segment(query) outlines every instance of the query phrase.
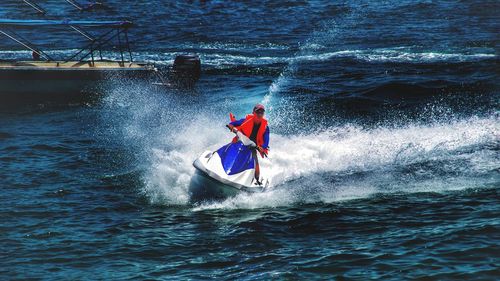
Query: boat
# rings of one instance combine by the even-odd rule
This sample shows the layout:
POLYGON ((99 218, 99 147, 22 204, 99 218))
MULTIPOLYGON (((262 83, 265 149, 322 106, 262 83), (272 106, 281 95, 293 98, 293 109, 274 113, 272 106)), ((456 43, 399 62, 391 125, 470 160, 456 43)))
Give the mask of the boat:
POLYGON ((83 21, 61 20, 22 20, 0 19, 0 35, 15 42, 24 48, 32 52, 33 60, 0 60, 0 95, 18 98, 26 96, 41 96, 62 94, 67 95, 82 93, 92 93, 99 89, 99 82, 103 81, 110 77, 138 78, 142 79, 150 77, 157 70, 152 64, 134 61, 130 47, 127 32, 133 25, 130 21, 83 21), (15 31, 19 29, 48 27, 66 27, 77 32, 88 39, 88 44, 77 51, 64 58, 54 58, 50 52, 42 50, 15 31), (109 45, 119 51, 120 59, 116 60, 103 59, 103 53, 109 45), (92 28, 100 30, 99 36, 91 35, 82 28, 92 28))
POLYGON ((219 199, 234 196, 242 192, 251 193, 262 192, 269 188, 270 184, 269 170, 270 168, 270 162, 267 157, 259 158, 256 148, 256 144, 241 132, 235 131, 237 141, 225 145, 215 151, 208 150, 202 153, 201 156, 194 161, 193 165, 196 169, 196 174, 193 178, 190 187, 191 198, 195 201, 211 199, 219 199))

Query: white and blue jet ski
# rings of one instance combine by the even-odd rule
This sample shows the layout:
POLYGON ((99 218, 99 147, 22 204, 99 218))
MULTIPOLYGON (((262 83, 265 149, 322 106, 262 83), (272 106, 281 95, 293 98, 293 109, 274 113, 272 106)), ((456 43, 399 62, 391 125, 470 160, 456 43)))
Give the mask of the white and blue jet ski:
POLYGON ((191 197, 196 200, 200 199, 223 198, 236 195, 241 192, 261 192, 270 186, 270 181, 268 176, 270 165, 270 161, 266 158, 259 157, 256 148, 256 144, 241 132, 237 131, 236 134, 238 141, 227 144, 215 151, 206 151, 197 159, 193 163, 199 177, 193 179, 190 186, 191 197), (258 179, 256 175, 256 170, 258 171, 258 179))

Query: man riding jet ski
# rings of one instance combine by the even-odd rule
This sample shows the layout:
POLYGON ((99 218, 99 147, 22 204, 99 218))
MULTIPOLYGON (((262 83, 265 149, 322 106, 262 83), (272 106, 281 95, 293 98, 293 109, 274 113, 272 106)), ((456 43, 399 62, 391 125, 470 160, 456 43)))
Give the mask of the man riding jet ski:
MULTIPOLYGON (((270 184, 269 179, 266 174, 269 169, 265 169, 261 170, 261 163, 265 166, 269 165, 267 158, 269 147, 269 129, 267 121, 264 117, 265 109, 263 105, 258 104, 253 108, 253 113, 240 120, 236 120, 234 115, 230 114, 231 122, 226 126, 236 135, 230 143, 220 148, 216 151, 205 151, 193 164, 197 172, 209 180, 198 184, 198 192, 200 187, 199 185, 203 185, 204 191, 201 193, 206 193, 220 197, 224 197, 234 195, 240 191, 253 192, 258 192, 263 190, 270 184)), ((197 191, 190 188, 192 192, 197 191)))
MULTIPOLYGON (((252 151, 256 162, 256 166, 255 177, 258 181, 260 172, 260 168, 258 164, 258 159, 256 153, 257 150, 262 157, 267 157, 269 146, 269 128, 267 124, 267 120, 264 118, 265 110, 264 106, 261 104, 257 104, 253 110, 253 114, 248 114, 245 119, 236 120, 232 114, 230 115, 231 121, 227 127, 233 132, 241 131, 243 134, 256 144, 256 150, 252 151)), ((235 143, 239 140, 237 136, 233 139, 233 143, 235 143)))

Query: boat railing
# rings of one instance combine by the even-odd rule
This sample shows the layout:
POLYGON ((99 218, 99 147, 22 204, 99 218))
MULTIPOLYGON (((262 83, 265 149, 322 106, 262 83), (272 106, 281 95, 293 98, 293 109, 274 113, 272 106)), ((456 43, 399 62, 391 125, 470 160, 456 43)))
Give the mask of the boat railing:
POLYGON ((117 45, 119 50, 121 60, 119 61, 124 64, 126 61, 124 57, 124 46, 126 47, 129 57, 129 62, 133 62, 133 58, 128 37, 127 28, 122 29, 116 29, 116 34, 112 34, 114 30, 110 30, 104 34, 99 37, 92 40, 89 44, 82 48, 77 52, 64 61, 66 62, 70 61, 74 59, 83 53, 83 55, 78 59, 83 61, 86 58, 90 56, 92 64, 95 62, 95 52, 98 51, 100 61, 104 60, 103 59, 102 54, 102 50, 104 46, 108 44, 117 37, 118 43, 117 45), (122 43, 122 32, 125 41, 126 42, 122 43), (86 54, 84 52, 87 50, 86 54))
POLYGON ((93 66, 95 61, 103 60, 103 48, 110 45, 118 48, 121 64, 127 62, 124 52, 128 53, 129 62, 133 62, 133 58, 128 37, 128 28, 132 26, 132 23, 128 21, 73 21, 65 20, 61 21, 51 20, 20 20, 0 19, 0 35, 3 35, 27 49, 31 51, 47 61, 56 61, 48 53, 43 51, 21 35, 13 31, 10 27, 27 27, 53 25, 57 25, 68 26, 89 40, 89 43, 75 53, 68 57, 60 60, 66 62, 73 60, 84 61, 89 61, 93 66), (106 27, 110 29, 96 38, 82 29, 81 26, 89 26, 106 27), (117 41, 114 45, 112 42, 116 39, 117 41), (95 58, 98 54, 99 59, 95 58))

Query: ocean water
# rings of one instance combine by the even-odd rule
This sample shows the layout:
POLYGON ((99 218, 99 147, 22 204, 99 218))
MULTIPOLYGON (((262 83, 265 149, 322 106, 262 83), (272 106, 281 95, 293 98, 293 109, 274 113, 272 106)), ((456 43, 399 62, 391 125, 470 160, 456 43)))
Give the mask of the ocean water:
MULTIPOLYGON (((148 83, 113 77, 99 85, 102 96, 76 101, 25 101, 12 105, 0 102, 0 280, 267 280, 498 280, 500 276, 500 149, 498 53, 500 4, 496 1, 174 1, 104 1, 111 9, 81 12, 60 0, 35 1, 49 12, 39 16, 20 1, 9 0, 0 2, 0 18, 131 19, 136 25, 130 32, 135 58, 168 70, 176 54, 198 53, 202 60, 202 78, 193 89, 159 88, 148 83), (271 133, 272 188, 261 194, 245 194, 214 202, 191 203, 188 188, 194 172, 192 161, 207 148, 215 149, 232 139, 225 127, 230 112, 242 117, 258 102, 266 104, 271 133)), ((57 56, 70 54, 82 43, 63 30, 45 32, 18 30, 57 56)), ((0 42, 0 59, 29 58, 30 54, 2 38, 0 42)), ((111 58, 118 56, 112 49, 104 55, 111 58)))

